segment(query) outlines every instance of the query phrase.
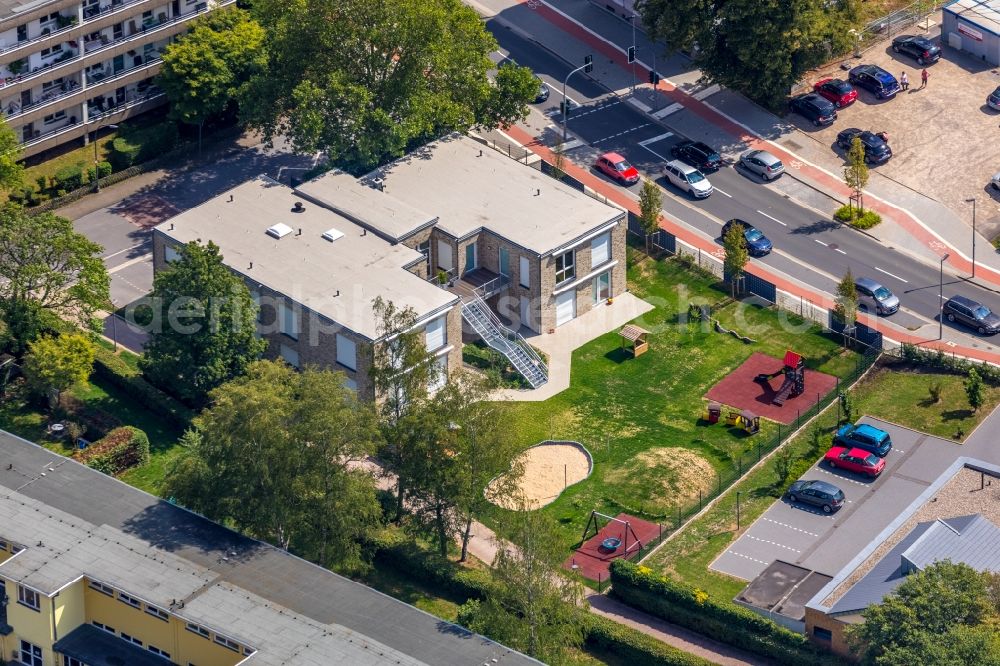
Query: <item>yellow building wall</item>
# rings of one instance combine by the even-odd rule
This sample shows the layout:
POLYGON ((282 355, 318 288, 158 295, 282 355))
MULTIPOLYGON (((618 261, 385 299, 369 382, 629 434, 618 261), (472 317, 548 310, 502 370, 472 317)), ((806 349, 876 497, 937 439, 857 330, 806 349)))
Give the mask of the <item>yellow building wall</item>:
POLYGON ((14 629, 13 633, 6 638, 7 653, 2 656, 6 659, 11 659, 12 651, 19 648, 21 639, 25 640, 42 649, 43 653, 43 662, 47 666, 56 664, 52 649, 53 639, 53 610, 52 601, 43 595, 39 595, 39 611, 35 611, 19 603, 16 583, 4 580, 9 601, 7 608, 8 624, 14 629))
POLYGON ((61 590, 53 600, 55 620, 55 636, 57 641, 64 637, 85 622, 85 596, 86 582, 81 579, 61 590))
POLYGON ((186 629, 186 623, 173 618, 172 623, 177 627, 177 646, 176 653, 181 658, 173 658, 175 662, 186 665, 190 663, 196 666, 233 666, 246 657, 242 655, 215 643, 212 638, 205 638, 186 629))

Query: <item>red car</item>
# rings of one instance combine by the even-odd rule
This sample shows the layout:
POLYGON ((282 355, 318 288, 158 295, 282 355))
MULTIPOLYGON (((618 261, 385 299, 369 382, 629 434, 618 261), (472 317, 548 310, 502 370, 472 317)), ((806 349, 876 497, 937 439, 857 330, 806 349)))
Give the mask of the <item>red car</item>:
POLYGON ((824 460, 833 468, 839 468, 874 478, 880 475, 885 466, 885 459, 879 457, 874 454, 859 448, 848 448, 834 445, 824 456, 824 460))
POLYGON ((639 173, 625 158, 618 154, 613 152, 609 152, 600 156, 595 163, 595 167, 609 177, 621 183, 628 185, 633 185, 639 181, 640 177, 639 173))
POLYGON ((854 87, 849 83, 840 79, 827 78, 817 82, 814 86, 814 91, 834 104, 838 108, 843 108, 853 103, 857 98, 858 93, 854 87))

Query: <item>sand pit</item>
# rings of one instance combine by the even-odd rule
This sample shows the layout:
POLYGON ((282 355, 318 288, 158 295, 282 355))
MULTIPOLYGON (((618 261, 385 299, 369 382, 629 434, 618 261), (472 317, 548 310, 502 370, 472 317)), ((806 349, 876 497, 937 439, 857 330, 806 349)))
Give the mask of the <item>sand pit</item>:
POLYGON ((492 483, 486 490, 487 497, 496 504, 506 509, 518 509, 522 507, 534 509, 547 505, 556 499, 565 488, 588 477, 592 469, 592 460, 588 451, 577 442, 544 442, 525 451, 516 461, 524 466, 524 472, 512 494, 501 497, 490 491, 497 485, 492 483))

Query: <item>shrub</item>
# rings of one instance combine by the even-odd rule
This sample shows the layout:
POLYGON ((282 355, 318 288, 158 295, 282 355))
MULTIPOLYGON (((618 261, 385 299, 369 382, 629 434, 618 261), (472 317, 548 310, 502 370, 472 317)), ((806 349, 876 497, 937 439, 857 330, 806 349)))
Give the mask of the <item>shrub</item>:
POLYGON ((608 651, 622 658, 623 662, 636 666, 706 666, 713 663, 696 655, 682 651, 630 627, 594 614, 587 614, 585 625, 585 641, 587 645, 608 651))
POLYGON ((83 168, 79 165, 68 165, 57 170, 53 177, 54 183, 57 188, 70 191, 80 188, 83 183, 83 168))
POLYGON ((867 210, 851 223, 853 227, 860 229, 869 229, 879 224, 881 221, 880 215, 871 210, 867 210))
POLYGON ((136 162, 141 149, 140 145, 131 142, 123 136, 118 136, 112 141, 111 150, 109 157, 110 162, 115 170, 122 170, 131 166, 136 162))
POLYGON ((985 362, 977 363, 951 355, 945 354, 943 350, 925 350, 910 344, 903 344, 900 349, 900 358, 905 362, 932 368, 952 374, 967 375, 969 369, 974 367, 983 381, 992 386, 1000 386, 1000 367, 991 365, 985 362))
POLYGON ((95 354, 94 377, 104 380, 122 390, 152 412, 168 420, 176 427, 182 429, 188 427, 194 415, 188 408, 150 384, 142 377, 138 370, 130 366, 120 357, 109 350, 98 347, 95 354))
POLYGON ((48 177, 45 175, 41 175, 36 178, 36 184, 38 185, 39 189, 43 191, 49 187, 48 177))
POLYGON ((844 205, 837 209, 837 210, 834 214, 834 218, 842 222, 851 222, 854 217, 854 208, 848 205, 844 205))
POLYGON ((943 387, 940 381, 933 381, 928 387, 928 391, 930 399, 933 404, 936 404, 940 402, 943 387))
POLYGON ((75 419, 81 423, 84 429, 83 436, 91 440, 101 439, 109 432, 125 424, 115 415, 86 403, 71 394, 67 393, 62 396, 61 403, 62 408, 75 419))
POLYGON ((133 163, 144 162, 162 155, 176 148, 179 141, 179 137, 176 122, 166 121, 142 128, 126 127, 122 135, 129 143, 138 147, 138 152, 133 163))
POLYGON ((150 447, 147 435, 140 429, 130 426, 124 426, 111 431, 103 438, 84 450, 76 454, 76 458, 90 467, 109 475, 117 475, 134 467, 144 464, 150 460, 150 447))
POLYGON ((111 163, 107 161, 100 161, 97 165, 98 176, 102 178, 106 177, 112 174, 113 170, 111 163))

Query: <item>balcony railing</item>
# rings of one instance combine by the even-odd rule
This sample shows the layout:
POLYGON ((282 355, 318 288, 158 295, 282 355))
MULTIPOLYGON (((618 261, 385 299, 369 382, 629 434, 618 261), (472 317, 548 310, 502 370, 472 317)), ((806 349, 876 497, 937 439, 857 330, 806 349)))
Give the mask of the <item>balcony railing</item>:
POLYGON ((134 64, 130 67, 121 69, 108 75, 101 72, 94 71, 85 73, 87 87, 101 85, 121 77, 138 69, 160 62, 162 58, 160 53, 154 51, 143 56, 139 64, 134 64))
MULTIPOLYGON (((83 25, 105 16, 139 3, 147 2, 148 0, 114 0, 106 5, 91 5, 84 8, 84 14, 83 25)), ((72 24, 48 33, 42 34, 32 38, 0 47, 0 54, 26 47, 62 34, 70 32, 81 26, 75 20, 72 24)), ((77 19, 74 15, 71 19, 77 19)))
POLYGON ((50 90, 44 93, 41 98, 37 101, 27 105, 22 105, 17 102, 11 102, 4 110, 5 115, 8 120, 16 118, 28 112, 55 102, 63 98, 79 92, 82 90, 78 82, 72 80, 64 83, 62 89, 58 90, 50 90))
MULTIPOLYGON (((98 115, 88 118, 86 124, 91 124, 102 119, 120 112, 148 102, 164 96, 164 94, 158 89, 152 89, 143 95, 98 115)), ((81 126, 80 122, 69 124, 34 137, 25 142, 21 143, 21 148, 25 150, 59 135, 69 133, 81 126)))
POLYGON ((73 23, 65 27, 47 33, 41 34, 36 37, 0 47, 0 54, 25 47, 51 38, 65 33, 69 33, 79 26, 75 20, 73 23))

